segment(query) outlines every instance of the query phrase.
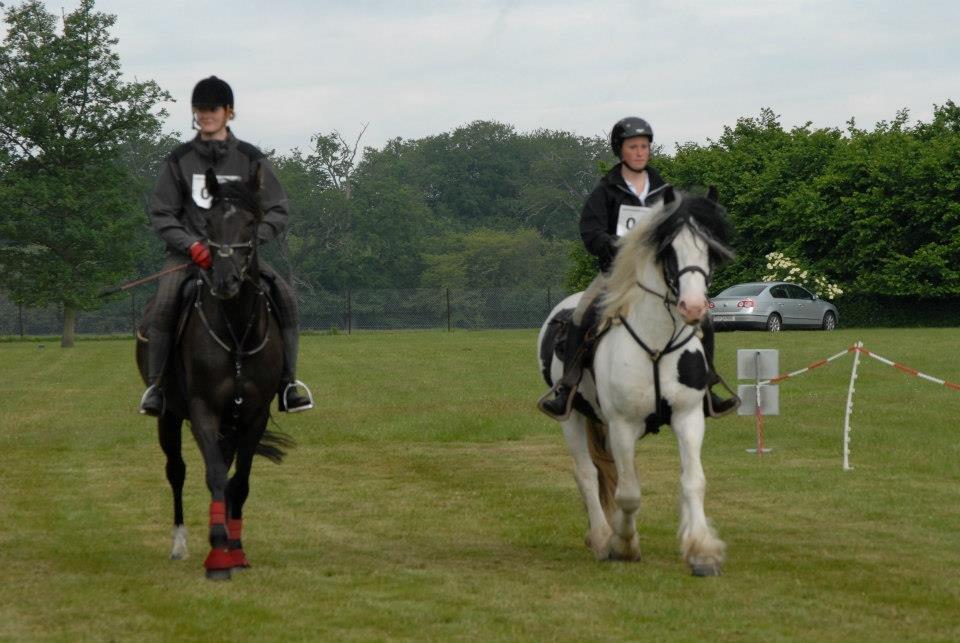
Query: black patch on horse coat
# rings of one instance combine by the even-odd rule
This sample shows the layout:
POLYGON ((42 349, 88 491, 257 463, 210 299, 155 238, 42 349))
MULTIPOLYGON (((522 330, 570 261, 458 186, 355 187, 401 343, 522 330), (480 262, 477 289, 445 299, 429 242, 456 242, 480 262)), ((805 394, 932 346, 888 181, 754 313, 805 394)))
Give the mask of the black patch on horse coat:
MULTIPOLYGON (((542 375, 547 385, 553 387, 553 382, 550 374, 553 356, 557 351, 559 345, 558 340, 563 338, 558 337, 562 326, 566 325, 572 317, 574 309, 561 309, 555 316, 551 318, 548 324, 541 344, 539 348, 542 375)), ((562 354, 557 356, 562 359, 562 354)))
POLYGON ((690 388, 697 390, 705 390, 707 382, 707 371, 703 354, 699 351, 689 351, 683 351, 677 363, 678 379, 680 383, 690 388))
POLYGON ((596 414, 593 407, 591 405, 579 392, 575 393, 572 408, 595 423, 603 423, 596 414))

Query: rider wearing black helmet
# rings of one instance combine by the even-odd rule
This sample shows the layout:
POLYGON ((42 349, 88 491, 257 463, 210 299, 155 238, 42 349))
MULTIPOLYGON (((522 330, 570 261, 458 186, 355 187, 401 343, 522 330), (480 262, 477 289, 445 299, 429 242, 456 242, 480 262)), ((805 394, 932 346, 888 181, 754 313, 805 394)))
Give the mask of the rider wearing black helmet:
MULTIPOLYGON (((606 277, 617 251, 617 239, 631 228, 636 216, 661 200, 666 184, 657 171, 648 165, 654 136, 652 128, 648 122, 639 117, 626 117, 616 123, 611 132, 610 140, 612 151, 621 161, 603 176, 583 207, 580 220, 580 233, 587 250, 597 258, 600 273, 584 292, 572 317, 564 346, 564 375, 538 402, 538 407, 553 419, 562 420, 569 416, 576 390, 582 375, 582 361, 587 348, 584 342, 591 320, 583 321, 594 300, 604 291, 606 277)), ((719 380, 713 371, 713 329, 708 317, 702 324, 704 347, 710 369, 711 385, 719 380)), ((711 415, 721 415, 735 408, 736 399, 722 400, 711 392, 711 415)))
MULTIPOLYGON (((269 162, 257 148, 236 138, 227 125, 234 116, 234 98, 232 88, 219 77, 211 76, 198 82, 192 91, 193 128, 199 130, 194 139, 178 146, 165 158, 149 207, 149 216, 154 229, 166 243, 167 253, 164 269, 173 268, 190 259, 205 271, 212 263, 206 239, 204 211, 211 205, 205 189, 205 172, 212 167, 220 180, 245 180, 260 174, 260 198, 264 216, 257 233, 261 243, 274 239, 286 229, 288 215, 288 199, 269 162)), ((189 276, 185 271, 174 271, 161 278, 148 325, 148 387, 140 402, 140 413, 159 417, 165 409, 160 381, 172 344, 172 336, 179 307, 178 295, 182 284, 189 276)), ((295 378, 298 349, 298 307, 291 287, 261 258, 259 271, 272 285, 271 294, 280 318, 284 349, 284 365, 279 396, 279 410, 287 412, 309 410, 313 405, 309 390, 295 378), (306 397, 298 392, 298 385, 306 390, 306 397)))

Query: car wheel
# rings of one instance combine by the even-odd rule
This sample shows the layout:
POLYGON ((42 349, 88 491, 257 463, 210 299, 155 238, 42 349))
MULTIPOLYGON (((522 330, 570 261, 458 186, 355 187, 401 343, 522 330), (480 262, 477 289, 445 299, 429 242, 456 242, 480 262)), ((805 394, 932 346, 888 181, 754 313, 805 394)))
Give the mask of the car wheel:
POLYGON ((770 332, 777 332, 781 331, 782 327, 782 318, 776 313, 772 313, 768 318, 766 324, 766 330, 770 332))
POLYGON ((821 328, 826 331, 830 331, 835 329, 837 321, 836 316, 831 310, 825 313, 822 323, 821 328))

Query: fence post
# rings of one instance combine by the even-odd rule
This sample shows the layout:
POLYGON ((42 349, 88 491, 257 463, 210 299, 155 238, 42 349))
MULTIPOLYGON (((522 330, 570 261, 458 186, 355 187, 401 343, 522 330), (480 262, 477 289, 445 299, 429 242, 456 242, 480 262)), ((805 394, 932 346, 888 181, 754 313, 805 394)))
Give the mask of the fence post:
POLYGON ((347 290, 347 314, 346 325, 347 335, 351 334, 352 328, 352 292, 349 287, 347 290))
POLYGON ((547 306, 546 309, 546 315, 550 315, 549 314, 552 308, 551 303, 551 289, 548 285, 546 293, 547 306))
POLYGON ((135 292, 131 289, 130 293, 131 295, 131 325, 133 336, 136 337, 137 329, 136 311, 135 292))
POLYGON ((21 301, 18 305, 18 317, 19 335, 22 340, 24 336, 23 311, 23 305, 21 301))
POLYGON ((450 297, 450 289, 446 287, 445 291, 446 299, 446 304, 447 322, 448 332, 452 332, 452 319, 450 297))

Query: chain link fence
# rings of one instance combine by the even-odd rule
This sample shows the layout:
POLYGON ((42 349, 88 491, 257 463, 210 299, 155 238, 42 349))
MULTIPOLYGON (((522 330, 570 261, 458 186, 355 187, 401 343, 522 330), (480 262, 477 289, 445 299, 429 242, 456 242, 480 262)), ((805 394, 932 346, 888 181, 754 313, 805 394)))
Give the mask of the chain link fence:
MULTIPOLYGON (((400 289, 380 290, 366 289, 350 290, 340 293, 298 293, 301 312, 301 330, 351 333, 358 330, 453 329, 503 329, 539 327, 552 307, 566 295, 561 287, 541 289, 400 289)), ((142 288, 108 302, 97 310, 77 312, 77 334, 133 334, 153 289, 142 288)), ((63 328, 63 313, 59 306, 33 308, 20 306, 0 295, 0 336, 17 336, 60 335, 63 328)))

